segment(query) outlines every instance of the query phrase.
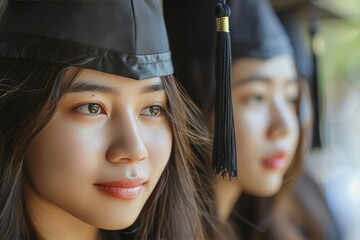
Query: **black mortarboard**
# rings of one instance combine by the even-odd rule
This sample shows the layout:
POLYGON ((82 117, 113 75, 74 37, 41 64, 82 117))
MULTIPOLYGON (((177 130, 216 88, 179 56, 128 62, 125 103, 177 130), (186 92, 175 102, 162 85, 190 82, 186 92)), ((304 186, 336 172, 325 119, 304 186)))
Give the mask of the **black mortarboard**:
POLYGON ((173 70, 167 36, 162 14, 160 0, 151 0, 85 1, 81 0, 65 1, 47 1, 43 0, 35 1, 15 1, 9 0, 0 22, 0 57, 29 59, 49 62, 71 64, 81 64, 85 63, 84 67, 100 71, 135 79, 142 79, 173 74, 173 70))
POLYGON ((351 17, 346 15, 342 10, 333 7, 327 1, 315 0, 292 0, 288 1, 276 0, 270 0, 278 14, 280 19, 284 26, 288 34, 294 49, 294 53, 295 61, 299 74, 308 79, 311 90, 312 102, 314 117, 313 135, 312 144, 313 148, 319 148, 322 146, 320 133, 321 105, 321 89, 319 86, 320 83, 318 77, 318 59, 324 49, 323 45, 324 45, 322 37, 318 30, 317 24, 318 20, 339 19, 352 22, 351 17), (309 27, 305 31, 300 24, 309 27))
POLYGON ((320 125, 321 111, 321 94, 319 86, 318 73, 318 69, 317 65, 319 55, 322 50, 323 40, 317 29, 317 20, 322 19, 344 19, 344 16, 340 12, 330 8, 328 4, 324 4, 322 1, 308 0, 296 0, 285 4, 277 0, 271 0, 277 10, 279 17, 285 28, 293 46, 295 62, 300 75, 308 80, 310 85, 311 91, 314 120, 312 145, 315 149, 321 147, 320 125), (309 28, 305 30, 301 24, 301 20, 303 25, 307 26, 309 28))
POLYGON ((280 22, 268 1, 266 0, 231 0, 229 4, 233 12, 230 22, 232 49, 232 53, 233 59, 240 57, 249 57, 265 59, 284 54, 292 54, 293 51, 288 38, 280 22))
POLYGON ((335 8, 325 0, 286 0, 288 1, 280 0, 270 0, 273 7, 277 13, 290 12, 296 15, 308 15, 314 8, 317 12, 319 18, 324 19, 342 18, 346 18, 345 13, 340 10, 335 8))

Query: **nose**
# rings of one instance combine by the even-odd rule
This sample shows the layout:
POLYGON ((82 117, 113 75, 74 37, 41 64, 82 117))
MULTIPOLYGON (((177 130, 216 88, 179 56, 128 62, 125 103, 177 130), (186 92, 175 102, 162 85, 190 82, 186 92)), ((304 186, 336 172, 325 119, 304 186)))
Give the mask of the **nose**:
POLYGON ((122 162, 134 162, 143 160, 148 157, 148 152, 145 144, 143 140, 140 124, 137 119, 131 116, 131 114, 127 114, 122 116, 120 120, 113 123, 111 128, 113 139, 108 149, 106 154, 106 158, 109 162, 113 163, 122 162))
POLYGON ((270 120, 269 118, 270 125, 268 133, 268 137, 271 139, 277 139, 285 137, 289 134, 294 116, 292 114, 296 114, 291 108, 287 105, 286 101, 280 100, 276 100, 272 102, 270 109, 270 120))

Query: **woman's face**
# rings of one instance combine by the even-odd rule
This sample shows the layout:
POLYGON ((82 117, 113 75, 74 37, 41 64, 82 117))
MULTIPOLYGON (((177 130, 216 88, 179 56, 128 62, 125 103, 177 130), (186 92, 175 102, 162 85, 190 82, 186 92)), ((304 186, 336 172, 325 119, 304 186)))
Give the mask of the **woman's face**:
POLYGON ((57 221, 57 217, 71 221, 80 222, 103 229, 121 229, 129 226, 135 221, 148 198, 152 192, 169 160, 172 146, 172 132, 164 109, 167 105, 167 97, 160 78, 153 78, 139 81, 91 70, 84 70, 74 82, 57 107, 56 113, 51 120, 32 141, 26 154, 25 165, 26 177, 25 194, 28 210, 35 220, 40 216, 47 216, 49 221, 57 221))
POLYGON ((261 197, 273 195, 278 191, 282 184, 284 174, 291 163, 298 143, 299 135, 299 127, 296 109, 296 101, 299 95, 299 87, 296 78, 296 73, 292 58, 287 55, 264 60, 245 58, 239 59, 233 63, 232 80, 233 91, 232 93, 236 136, 238 167, 238 180, 242 190, 247 193, 261 197))

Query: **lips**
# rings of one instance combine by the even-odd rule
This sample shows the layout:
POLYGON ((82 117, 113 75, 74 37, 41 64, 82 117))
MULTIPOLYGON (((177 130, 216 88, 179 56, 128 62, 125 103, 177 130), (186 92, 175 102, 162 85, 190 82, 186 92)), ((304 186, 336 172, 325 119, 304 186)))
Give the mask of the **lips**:
POLYGON ((265 158, 263 162, 262 162, 264 167, 268 169, 274 169, 272 170, 282 169, 286 167, 286 161, 285 156, 286 158, 286 152, 282 151, 277 151, 265 158))
POLYGON ((144 184, 146 183, 146 180, 139 178, 135 179, 124 179, 117 181, 103 182, 94 184, 98 189, 107 194, 113 197, 120 199, 133 199, 137 197, 140 193, 142 189, 144 184))

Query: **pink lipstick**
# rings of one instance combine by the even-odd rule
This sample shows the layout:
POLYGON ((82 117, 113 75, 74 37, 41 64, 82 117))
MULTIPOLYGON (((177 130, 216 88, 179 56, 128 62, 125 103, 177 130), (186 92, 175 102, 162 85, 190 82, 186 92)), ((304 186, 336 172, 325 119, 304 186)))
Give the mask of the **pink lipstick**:
POLYGON ((104 182, 94 184, 100 190, 107 194, 119 199, 133 199, 137 197, 140 194, 142 187, 146 182, 144 179, 138 178, 136 179, 123 179, 118 181, 104 182))
POLYGON ((285 158, 286 154, 284 151, 277 151, 272 154, 264 159, 263 164, 267 169, 274 169, 274 170, 278 169, 282 169, 286 166, 286 162, 285 158))

